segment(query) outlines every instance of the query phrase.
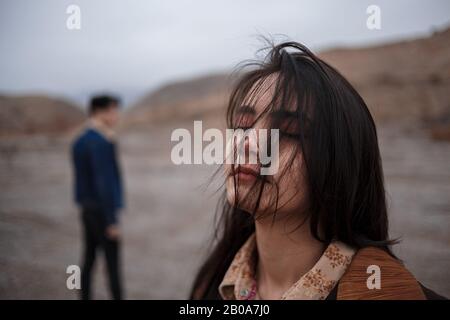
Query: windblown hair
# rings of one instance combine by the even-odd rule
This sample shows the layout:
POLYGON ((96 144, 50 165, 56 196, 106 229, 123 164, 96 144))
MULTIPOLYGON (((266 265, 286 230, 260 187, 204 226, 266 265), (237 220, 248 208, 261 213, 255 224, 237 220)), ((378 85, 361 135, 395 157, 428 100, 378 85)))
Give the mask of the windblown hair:
POLYGON ((116 97, 117 96, 105 95, 96 95, 98 96, 93 96, 90 101, 89 108, 89 114, 92 115, 99 111, 105 110, 111 107, 119 107, 120 103, 120 98, 116 97))
MULTIPOLYGON (((232 128, 236 127, 236 110, 244 105, 248 105, 262 93, 268 80, 274 82, 275 88, 273 97, 262 113, 285 110, 295 114, 296 125, 301 129, 299 135, 295 137, 297 148, 295 152, 302 154, 307 175, 308 193, 308 221, 313 237, 326 244, 335 239, 358 249, 369 246, 379 247, 391 253, 389 247, 394 242, 388 239, 388 223, 382 167, 375 124, 363 99, 346 79, 335 69, 317 57, 304 46, 295 42, 288 42, 272 47, 265 60, 251 64, 252 69, 241 76, 230 96, 227 114, 228 127, 232 128)), ((225 193, 217 207, 220 217, 217 223, 214 246, 209 256, 200 269, 193 285, 191 299, 220 299, 218 288, 233 258, 242 245, 255 230, 255 215, 241 210, 238 206, 228 204, 225 193)))

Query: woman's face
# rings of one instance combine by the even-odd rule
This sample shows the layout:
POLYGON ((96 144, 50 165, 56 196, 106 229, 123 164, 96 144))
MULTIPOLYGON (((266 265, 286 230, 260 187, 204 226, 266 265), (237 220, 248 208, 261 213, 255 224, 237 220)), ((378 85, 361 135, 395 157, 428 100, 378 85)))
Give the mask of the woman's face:
MULTIPOLYGON (((275 85, 275 77, 271 76, 263 85, 257 96, 247 100, 252 102, 236 108, 234 119, 234 129, 240 128, 244 129, 253 128, 256 132, 256 145, 258 153, 260 147, 259 134, 259 129, 279 129, 279 169, 274 175, 260 176, 260 161, 256 164, 249 164, 247 152, 245 164, 227 164, 225 168, 226 176, 227 199, 231 205, 252 213, 270 215, 277 211, 277 217, 281 218, 287 214, 307 210, 307 177, 298 137, 301 129, 297 120, 293 114, 295 106, 288 106, 283 110, 263 112, 270 103, 273 97, 275 85), (258 197, 260 197, 259 204, 257 208, 258 197)), ((246 151, 249 147, 249 142, 247 138, 245 142, 246 151)))

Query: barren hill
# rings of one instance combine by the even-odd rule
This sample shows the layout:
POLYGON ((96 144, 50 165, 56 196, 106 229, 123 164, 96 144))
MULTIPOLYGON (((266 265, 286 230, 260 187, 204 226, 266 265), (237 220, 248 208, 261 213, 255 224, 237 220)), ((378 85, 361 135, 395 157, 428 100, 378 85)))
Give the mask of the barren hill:
POLYGON ((82 110, 71 103, 60 99, 43 96, 0 96, 0 136, 5 136, 18 134, 48 133, 52 134, 65 132, 77 126, 83 121, 84 117, 82 110))
POLYGON ((230 76, 223 74, 215 74, 188 80, 171 83, 162 87, 146 96, 131 109, 126 116, 125 123, 126 127, 137 126, 144 126, 151 123, 203 118, 210 116, 217 116, 217 112, 223 115, 232 81, 230 76))
MULTIPOLYGON (((363 96, 377 122, 403 122, 431 126, 440 132, 447 130, 450 118, 450 29, 433 33, 430 37, 364 48, 343 49, 334 49, 318 54, 325 60, 342 72, 363 96)), ((196 78, 167 85, 143 98, 129 113, 125 122, 127 126, 145 125, 175 120, 182 120, 200 119, 223 116, 231 81, 226 74, 196 78)))
POLYGON ((355 86, 365 99, 377 121, 386 120, 402 121, 400 120, 435 122, 444 118, 449 120, 450 110, 450 29, 447 30, 435 33, 427 38, 401 42, 380 46, 357 49, 338 49, 325 52, 320 55, 323 59, 339 69, 355 86))

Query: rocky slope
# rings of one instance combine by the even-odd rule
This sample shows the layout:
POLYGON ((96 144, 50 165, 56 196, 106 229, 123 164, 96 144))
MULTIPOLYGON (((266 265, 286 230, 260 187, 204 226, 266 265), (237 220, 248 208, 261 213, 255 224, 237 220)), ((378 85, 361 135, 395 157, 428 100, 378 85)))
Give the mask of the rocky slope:
MULTIPOLYGON (((318 54, 344 74, 363 96, 377 122, 399 122, 427 127, 435 138, 450 138, 450 29, 433 33, 430 37, 364 48, 340 48, 326 51, 318 54)), ((166 85, 144 97, 128 114, 125 121, 127 127, 143 126, 164 122, 223 117, 229 91, 232 81, 227 74, 216 74, 166 85)))
POLYGON ((7 136, 21 134, 32 134, 36 133, 51 134, 57 134, 66 132, 82 123, 85 117, 80 108, 68 102, 61 99, 44 96, 0 96, 0 136, 7 136))

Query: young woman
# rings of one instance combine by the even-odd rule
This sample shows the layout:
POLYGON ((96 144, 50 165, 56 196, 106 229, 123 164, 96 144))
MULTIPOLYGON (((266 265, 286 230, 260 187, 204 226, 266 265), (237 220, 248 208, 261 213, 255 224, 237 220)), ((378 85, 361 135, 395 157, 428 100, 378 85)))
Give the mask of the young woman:
POLYGON ((417 282, 393 255, 389 248, 393 243, 388 236, 388 223, 383 176, 375 124, 364 101, 347 80, 332 67, 321 60, 299 43, 289 42, 273 47, 265 61, 253 65, 253 69, 242 76, 231 95, 227 115, 228 127, 236 129, 279 129, 279 171, 271 176, 260 175, 261 164, 242 164, 226 165, 226 190, 223 199, 215 246, 196 277, 191 294, 192 299, 422 299, 437 296, 417 282))

